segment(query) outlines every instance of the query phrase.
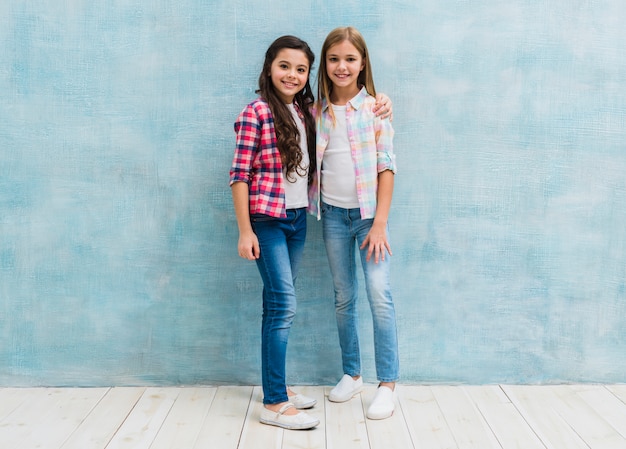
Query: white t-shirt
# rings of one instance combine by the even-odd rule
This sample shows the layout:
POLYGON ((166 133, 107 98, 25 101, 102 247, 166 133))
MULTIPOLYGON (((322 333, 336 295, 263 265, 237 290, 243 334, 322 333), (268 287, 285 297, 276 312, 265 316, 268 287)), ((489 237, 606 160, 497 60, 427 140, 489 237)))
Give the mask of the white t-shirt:
MULTIPOLYGON (((289 178, 283 172, 283 184, 285 193, 286 205, 286 209, 292 209, 306 207, 308 206, 308 176, 301 176, 297 171, 290 173, 289 178)), ((302 154, 302 158, 301 167, 305 168, 308 174, 309 160, 308 149, 305 126, 302 120, 299 116, 295 107, 293 104, 288 104, 287 106, 292 114, 298 129, 300 136, 300 147, 302 154)), ((302 168, 298 170, 302 173, 302 168)))
POLYGON ((321 195, 322 201, 335 206, 348 209, 359 207, 356 185, 356 180, 346 122, 346 106, 332 105, 336 124, 330 131, 328 144, 324 153, 321 170, 321 195))

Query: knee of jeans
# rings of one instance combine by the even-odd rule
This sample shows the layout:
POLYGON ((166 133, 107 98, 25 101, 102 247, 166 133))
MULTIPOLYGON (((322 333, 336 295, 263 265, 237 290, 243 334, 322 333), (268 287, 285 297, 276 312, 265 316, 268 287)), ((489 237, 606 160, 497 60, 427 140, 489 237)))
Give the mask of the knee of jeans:
POLYGON ((285 319, 288 319, 289 321, 293 321, 296 315, 296 307, 294 306, 287 309, 286 308, 285 315, 285 319))
POLYGON ((335 291, 335 309, 338 311, 347 311, 353 308, 355 302, 353 298, 353 294, 352 290, 348 289, 343 291, 335 291))
POLYGON ((365 280, 367 290, 374 296, 382 297, 389 296, 390 285, 388 271, 384 269, 370 269, 367 273, 365 280))
POLYGON ((395 308, 393 302, 390 297, 384 300, 376 301, 372 304, 372 314, 379 316, 389 316, 390 313, 395 313, 395 308))
POLYGON ((273 314, 277 318, 282 320, 291 322, 295 318, 296 312, 296 305, 285 305, 285 306, 275 310, 273 314))
POLYGON ((389 320, 395 321, 395 307, 390 297, 389 299, 382 301, 378 301, 371 304, 371 310, 372 316, 375 321, 382 322, 389 320))
POLYGON ((295 302, 292 304, 286 304, 278 306, 270 306, 264 308, 264 313, 268 318, 288 321, 292 321, 295 317, 297 309, 295 302))
POLYGON ((375 285, 368 285, 367 291, 370 304, 373 313, 375 314, 379 312, 385 314, 390 310, 394 310, 394 306, 391 291, 387 282, 375 285))
POLYGON ((280 315, 283 320, 290 323, 294 320, 297 311, 296 302, 285 305, 285 307, 281 310, 280 315))

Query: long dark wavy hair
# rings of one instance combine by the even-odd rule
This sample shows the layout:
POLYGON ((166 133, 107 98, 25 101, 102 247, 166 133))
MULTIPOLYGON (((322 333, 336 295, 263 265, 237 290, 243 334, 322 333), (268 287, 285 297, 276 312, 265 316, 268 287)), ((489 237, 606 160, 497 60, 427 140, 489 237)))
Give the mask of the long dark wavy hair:
MULTIPOLYGON (((291 113, 278 94, 273 84, 270 76, 272 63, 276 58, 278 53, 284 49, 294 49, 303 51, 309 61, 309 76, 314 62, 315 56, 306 42, 294 36, 286 35, 278 38, 272 43, 266 52, 263 68, 259 77, 259 87, 255 92, 267 101, 273 116, 278 148, 281 156, 281 160, 287 179, 291 182, 295 181, 294 172, 302 176, 307 175, 306 168, 302 166, 302 155, 299 144, 301 136, 291 113)), ((295 95, 294 103, 301 112, 304 118, 307 145, 309 157, 308 180, 310 185, 316 168, 315 147, 315 122, 311 110, 314 100, 314 96, 307 76, 305 87, 295 95)))

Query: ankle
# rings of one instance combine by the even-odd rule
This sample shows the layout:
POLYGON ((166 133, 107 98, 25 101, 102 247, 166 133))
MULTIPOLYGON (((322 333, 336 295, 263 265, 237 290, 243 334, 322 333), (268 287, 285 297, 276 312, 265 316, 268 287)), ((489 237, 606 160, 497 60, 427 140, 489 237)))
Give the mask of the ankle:
MULTIPOLYGON (((285 405, 289 402, 281 402, 283 403, 271 404, 264 404, 264 407, 270 411, 278 413, 284 405, 285 405)), ((287 415, 294 415, 298 413, 298 411, 294 408, 296 407, 290 407, 282 414, 287 415)))
POLYGON ((379 387, 387 387, 391 389, 393 392, 395 389, 395 382, 380 382, 379 385, 379 387))

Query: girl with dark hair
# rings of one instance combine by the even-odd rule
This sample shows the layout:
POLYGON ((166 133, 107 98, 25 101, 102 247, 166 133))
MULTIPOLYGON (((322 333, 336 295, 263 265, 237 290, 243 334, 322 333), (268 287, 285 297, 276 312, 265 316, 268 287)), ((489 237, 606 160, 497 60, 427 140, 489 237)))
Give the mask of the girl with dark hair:
POLYGON ((256 261, 263 283, 262 346, 262 369, 263 407, 260 419, 262 423, 289 429, 308 429, 319 425, 319 419, 299 410, 313 407, 317 400, 293 392, 287 387, 285 370, 288 336, 296 311, 295 282, 306 236, 306 209, 308 205, 308 188, 315 172, 315 122, 312 112, 314 100, 309 81, 309 74, 314 62, 314 55, 307 43, 294 36, 282 36, 274 41, 267 50, 259 81, 258 97, 244 108, 235 122, 236 146, 234 158, 230 173, 230 182, 239 232, 238 251, 242 258, 256 261))

